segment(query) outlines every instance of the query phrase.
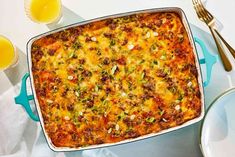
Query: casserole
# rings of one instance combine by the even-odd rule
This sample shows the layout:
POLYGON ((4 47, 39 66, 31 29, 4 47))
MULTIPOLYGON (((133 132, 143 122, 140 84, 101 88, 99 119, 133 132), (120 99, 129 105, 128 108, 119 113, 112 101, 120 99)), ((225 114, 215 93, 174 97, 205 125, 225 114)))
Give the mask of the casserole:
MULTIPOLYGON (((29 64, 30 76, 32 83, 32 89, 34 96, 36 96, 35 102, 39 117, 42 127, 50 148, 56 151, 83 150, 84 149, 95 148, 105 146, 124 143, 146 138, 149 137, 154 136, 174 130, 178 129, 201 120, 204 114, 204 97, 202 80, 200 68, 199 63, 197 56, 195 47, 187 21, 181 9, 175 8, 164 8, 162 9, 154 9, 134 12, 126 14, 116 15, 110 17, 106 17, 76 24, 69 26, 50 32, 44 34, 36 37, 30 40, 28 44, 28 58, 29 64), (40 90, 38 90, 43 82, 37 81, 41 79, 46 82, 49 78, 43 79, 43 74, 41 73, 35 75, 35 69, 33 69, 33 64, 35 60, 35 56, 32 55, 33 48, 34 50, 35 45, 33 45, 35 41, 40 43, 40 40, 49 35, 54 34, 63 30, 64 31, 80 26, 86 27, 86 25, 96 21, 101 21, 105 19, 122 19, 117 17, 119 17, 132 15, 158 14, 165 14, 166 12, 171 13, 175 15, 177 14, 181 19, 183 25, 187 34, 188 39, 185 40, 189 42, 192 49, 192 53, 195 69, 197 74, 195 76, 197 81, 194 80, 195 85, 197 90, 200 92, 198 97, 200 102, 194 105, 199 105, 196 110, 197 110, 196 115, 193 115, 190 119, 184 120, 180 123, 171 125, 159 130, 149 131, 151 132, 141 134, 140 136, 133 136, 133 138, 129 137, 126 139, 117 140, 112 143, 105 142, 104 144, 93 143, 92 142, 90 146, 86 146, 87 143, 81 146, 81 145, 76 146, 66 145, 66 141, 64 145, 60 145, 61 141, 57 143, 51 140, 52 134, 49 138, 48 132, 48 128, 46 129, 45 123, 46 115, 49 113, 47 112, 43 114, 41 113, 49 108, 44 108, 42 112, 42 103, 45 107, 44 99, 38 97, 40 90), (37 87, 34 86, 37 85, 37 87)), ((156 121, 156 117, 150 116, 145 119, 146 123, 151 123, 156 121)), ((116 132, 120 126, 115 125, 115 127, 108 127, 105 136, 114 131, 110 129, 116 128, 116 132)), ((111 72, 115 73, 119 66, 121 72, 121 66, 117 65, 112 65, 111 72)), ((207 67, 211 69, 211 65, 215 62, 214 58, 207 54, 207 56, 212 58, 210 66, 207 67)), ((141 75, 142 79, 150 74, 146 73, 148 72, 142 73, 144 75, 141 75)), ((73 80, 74 76, 70 76, 66 76, 68 80, 73 80)), ((174 105, 175 110, 179 110, 180 105, 174 105)), ((95 38, 90 38, 92 42, 96 42, 95 38)), ((47 98, 46 102, 50 104, 51 100, 47 98)), ((160 120, 166 122, 169 120, 165 118, 160 120)), ((71 117, 66 117, 65 115, 64 119, 70 120, 71 117)), ((163 112, 160 113, 161 117, 164 113, 164 110, 159 109, 163 112)), ((25 109, 31 112, 29 107, 25 109)), ((124 113, 132 118, 132 115, 128 115, 128 113, 124 113)), ((38 119, 34 116, 31 116, 35 119, 38 119)), ((89 102, 87 99, 84 103, 89 102)), ((87 90, 91 91, 91 87, 87 90)), ((126 47, 128 48, 131 46, 129 45, 126 47)), ((58 136, 61 137, 63 140, 63 136, 58 136)), ((36 45, 37 49, 38 47, 37 43, 36 45)), ((134 49, 133 45, 131 49, 134 49)), ((151 80, 147 80, 148 83, 151 80)), ((207 73, 209 74, 210 69, 207 73)), ((201 60, 202 62, 206 60, 201 60)), ((93 118, 90 122, 94 120, 93 118)), ((68 137, 71 139, 71 136, 68 137)), ((156 95, 154 92, 154 96, 156 95)), ((85 139, 81 139, 84 141, 85 139)), ((209 77, 206 78, 209 79, 209 77)))

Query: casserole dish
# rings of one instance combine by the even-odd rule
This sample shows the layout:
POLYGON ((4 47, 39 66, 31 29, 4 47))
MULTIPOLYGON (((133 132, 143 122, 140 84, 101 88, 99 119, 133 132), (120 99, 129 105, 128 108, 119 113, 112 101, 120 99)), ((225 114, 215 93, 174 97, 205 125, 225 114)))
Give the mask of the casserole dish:
MULTIPOLYGON (((50 148, 56 151, 64 151, 79 150, 102 147, 103 146, 107 146, 129 142, 150 137, 158 135, 181 128, 199 121, 203 118, 204 114, 204 100, 203 85, 207 85, 210 78, 210 73, 212 65, 215 63, 215 58, 208 53, 206 53, 205 48, 198 38, 194 40, 201 46, 205 53, 204 56, 208 57, 199 61, 194 43, 187 20, 182 10, 178 8, 164 8, 160 9, 153 9, 122 14, 96 19, 75 24, 55 30, 33 38, 28 42, 27 49, 28 61, 30 76, 32 83, 31 84, 37 111, 38 111, 39 118, 46 138, 50 148), (45 114, 45 110, 48 110, 48 108, 44 109, 42 106, 44 100, 40 98, 40 93, 38 90, 39 87, 51 78, 46 77, 42 82, 37 81, 44 75, 40 73, 37 75, 35 75, 35 70, 33 67, 35 63, 35 57, 33 51, 35 42, 39 41, 47 36, 55 34, 61 31, 65 32, 69 29, 81 26, 84 28, 88 24, 90 25, 95 22, 100 21, 107 19, 117 19, 124 16, 129 17, 135 15, 148 14, 167 13, 173 13, 179 16, 187 34, 187 43, 189 43, 192 49, 192 54, 193 62, 195 62, 195 66, 194 71, 197 82, 196 85, 199 92, 199 107, 197 110, 196 115, 180 123, 171 125, 159 130, 155 130, 155 132, 144 133, 139 136, 133 136, 133 138, 121 139, 112 143, 106 142, 99 144, 101 142, 95 143, 87 143, 91 145, 86 146, 86 143, 82 145, 74 146, 60 144, 65 141, 54 142, 64 138, 64 136, 56 136, 57 139, 52 140, 54 135, 55 134, 48 134, 47 122, 46 124, 45 121, 46 117, 51 113, 45 114), (201 70, 200 69, 199 63, 207 63, 207 81, 203 83, 202 82, 201 70)), ((30 99, 34 98, 32 96, 27 96, 27 93, 21 93, 16 99, 16 103, 21 104, 25 107, 26 111, 27 111, 33 120, 38 120, 37 116, 33 114, 28 102, 25 98, 30 99)), ((155 117, 146 117, 144 124, 145 123, 152 123, 156 121, 155 117)), ((121 72, 121 66, 114 65, 111 70, 111 74, 114 75, 118 67, 121 72)), ((147 85, 143 84, 143 88, 151 89, 153 88, 149 86, 148 82, 147 85)), ((108 134, 113 132, 112 127, 106 130, 108 134)), ((94 107, 90 105, 91 100, 87 100, 83 102, 89 102, 88 108, 94 107)), ((89 42, 91 41, 95 42, 98 40, 93 38, 89 38, 89 42)), ((147 72, 140 76, 143 78, 148 76, 147 72)), ((175 110, 180 110, 179 105, 175 105, 175 110)), ((73 80, 74 76, 68 76, 68 80, 73 80)), ((29 75, 28 74, 23 78, 23 83, 29 75)), ((25 90, 25 82, 22 87, 21 91, 25 90)), ((63 118, 66 120, 70 120, 70 117, 67 116, 63 118)), ((131 46, 130 50, 134 48, 132 45, 128 45, 128 49, 131 46)), ((164 115, 164 110, 159 109, 162 111, 160 115, 164 115)), ((45 100, 50 104, 53 102, 50 100, 45 100)), ((119 126, 115 126, 116 131, 119 130, 119 126)), ((110 44, 112 47, 114 42, 110 42, 110 44)), ((167 122, 168 120, 164 118, 163 121, 167 122)), ((165 60, 166 58, 161 57, 162 60, 165 60)), ((89 88, 85 90, 91 91, 91 89, 89 88)), ((70 139, 72 137, 65 135, 70 139)), ((75 92, 76 96, 80 95, 75 92)), ((128 113, 124 113, 124 114, 129 116, 128 113)), ((93 118, 90 122, 95 120, 93 118)), ((181 55, 179 51, 178 55, 181 55)), ((112 107, 115 105, 111 105, 111 109, 112 107)), ((130 117, 134 117, 131 114, 130 117)), ((193 97, 194 101, 196 99, 193 97)), ((82 140, 86 142, 83 138, 82 140)), ((38 48, 38 45, 35 46, 38 48)), ((191 83, 189 86, 191 86, 192 82, 191 83)), ((146 81, 150 82, 150 80, 146 81)), ((107 79, 103 80, 106 81, 107 79)), ((133 78, 136 79, 136 77, 133 78)), ((148 127, 145 128, 148 129, 148 127)))

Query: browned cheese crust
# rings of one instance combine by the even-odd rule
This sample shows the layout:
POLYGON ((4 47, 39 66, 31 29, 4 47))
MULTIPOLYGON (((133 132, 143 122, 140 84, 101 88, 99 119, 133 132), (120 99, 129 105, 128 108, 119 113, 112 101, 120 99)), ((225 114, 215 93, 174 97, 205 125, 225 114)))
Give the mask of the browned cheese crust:
POLYGON ((198 80, 198 72, 195 63, 195 59, 192 46, 189 41, 189 38, 180 18, 176 13, 148 13, 134 15, 99 21, 88 24, 67 29, 41 38, 35 41, 32 46, 32 63, 33 79, 38 100, 42 114, 45 130, 52 142, 57 147, 71 147, 75 148, 106 143, 112 143, 124 140, 138 137, 144 135, 157 132, 180 125, 199 116, 201 112, 201 98, 198 80))

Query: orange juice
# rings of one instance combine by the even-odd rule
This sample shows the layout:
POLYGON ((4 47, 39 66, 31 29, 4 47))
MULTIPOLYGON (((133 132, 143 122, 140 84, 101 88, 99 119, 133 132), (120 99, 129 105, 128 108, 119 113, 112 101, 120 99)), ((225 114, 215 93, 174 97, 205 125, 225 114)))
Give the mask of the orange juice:
POLYGON ((61 1, 59 0, 29 0, 28 5, 30 5, 25 7, 29 7, 28 9, 30 16, 31 19, 36 22, 43 23, 50 23, 54 22, 58 20, 61 14, 61 1))
POLYGON ((9 67, 15 63, 16 63, 16 57, 17 59, 14 47, 10 41, 6 38, 2 36, 0 36, 0 70, 3 70, 9 67))

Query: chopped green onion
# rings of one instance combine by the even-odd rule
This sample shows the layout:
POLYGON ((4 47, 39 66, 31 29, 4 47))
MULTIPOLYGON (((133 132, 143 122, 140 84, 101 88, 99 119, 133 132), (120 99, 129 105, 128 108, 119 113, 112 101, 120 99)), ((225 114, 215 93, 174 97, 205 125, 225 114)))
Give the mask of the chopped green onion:
POLYGON ((152 62, 156 65, 159 63, 157 62, 159 61, 155 60, 152 62))
POLYGON ((153 117, 148 117, 147 119, 146 117, 146 122, 151 123, 155 122, 157 120, 153 117))
POLYGON ((118 66, 116 65, 114 65, 111 70, 111 75, 114 75, 116 70, 117 70, 118 66))
POLYGON ((180 94, 177 99, 177 100, 181 101, 183 99, 184 95, 182 94, 180 94))
POLYGON ((80 75, 78 75, 78 80, 79 82, 83 80, 84 78, 80 75))
POLYGON ((144 71, 141 75, 141 79, 144 79, 145 75, 145 73, 144 71))
POLYGON ((159 115, 162 116, 165 112, 165 110, 161 110, 160 112, 159 110, 159 115))
POLYGON ((75 54, 74 51, 69 54, 69 58, 73 58, 75 54))
POLYGON ((76 91, 75 90, 75 95, 78 97, 80 97, 80 90, 76 91))
POLYGON ((112 39, 110 42, 110 46, 114 46, 116 44, 115 40, 112 39))
POLYGON ((101 51, 99 49, 96 54, 99 56, 101 55, 101 51))
POLYGON ((159 58, 162 60, 166 60, 167 59, 167 55, 166 52, 163 52, 162 56, 159 58))
POLYGON ((141 64, 145 62, 145 60, 143 59, 138 63, 141 64))
POLYGON ((83 71, 84 69, 82 65, 79 65, 78 69, 79 71, 83 71))
POLYGON ((155 43, 151 45, 150 50, 153 51, 158 51, 158 45, 155 43))
POLYGON ((95 92, 98 92, 99 90, 99 86, 97 84, 95 87, 95 92))
POLYGON ((81 47, 82 47, 81 43, 78 41, 76 41, 73 45, 72 47, 76 50, 80 48, 81 47))
POLYGON ((102 68, 102 65, 100 64, 96 65, 101 68, 102 68))
POLYGON ((132 68, 128 69, 127 73, 128 75, 132 73, 133 73, 136 68, 137 67, 130 67, 132 68))
POLYGON ((99 88, 96 84, 95 89, 95 91, 98 92, 99 90, 99 88))
POLYGON ((105 99, 106 100, 103 100, 102 104, 105 105, 109 102, 105 99))
POLYGON ((166 60, 166 56, 161 56, 160 59, 162 60, 166 60))
POLYGON ((125 132, 129 132, 133 130, 133 128, 132 127, 128 127, 125 132))
POLYGON ((177 92, 177 87, 175 86, 171 86, 173 87, 169 87, 168 90, 174 94, 177 92))
POLYGON ((122 111, 118 116, 118 120, 121 120, 125 118, 125 113, 122 111))
POLYGON ((97 106, 93 106, 91 110, 94 111, 98 111, 98 107, 97 106))

